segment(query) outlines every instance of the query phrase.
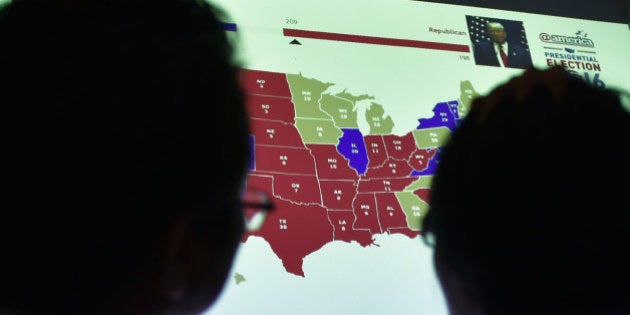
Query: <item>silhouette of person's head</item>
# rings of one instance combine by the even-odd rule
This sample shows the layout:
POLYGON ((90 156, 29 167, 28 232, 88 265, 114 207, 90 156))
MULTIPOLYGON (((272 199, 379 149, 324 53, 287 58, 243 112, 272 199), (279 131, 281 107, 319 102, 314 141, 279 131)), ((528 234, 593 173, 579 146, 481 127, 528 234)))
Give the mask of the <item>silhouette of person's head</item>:
POLYGON ((210 306, 222 288, 244 229, 239 194, 246 173, 249 148, 247 118, 230 46, 218 20, 219 12, 203 1, 187 0, 14 0, 0 10, 0 80, 2 112, 0 126, 3 152, 0 242, 0 310, 12 310, 19 314, 101 314, 196 313, 210 306))
POLYGON ((435 264, 452 314, 626 314, 630 311, 629 260, 625 249, 630 240, 630 229, 626 227, 629 217, 627 196, 630 173, 630 116, 620 103, 619 95, 611 91, 590 86, 559 67, 543 71, 532 69, 497 88, 487 96, 476 98, 469 113, 444 147, 432 186, 431 208, 423 222, 423 237, 435 246, 435 264))

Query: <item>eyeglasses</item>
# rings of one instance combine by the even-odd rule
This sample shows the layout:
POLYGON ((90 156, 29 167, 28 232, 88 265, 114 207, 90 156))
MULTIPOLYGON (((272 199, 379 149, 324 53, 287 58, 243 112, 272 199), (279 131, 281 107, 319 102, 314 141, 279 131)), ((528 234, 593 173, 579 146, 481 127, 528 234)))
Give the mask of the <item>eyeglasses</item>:
POLYGON ((246 231, 253 232, 258 231, 262 226, 267 216, 268 212, 274 210, 275 206, 266 192, 252 188, 246 188, 241 197, 241 204, 243 211, 245 227, 246 231))
POLYGON ((422 227, 420 236, 425 245, 431 248, 435 248, 436 242, 436 236, 433 229, 434 225, 433 223, 436 219, 436 212, 434 209, 430 209, 422 221, 422 227))
POLYGON ((435 248, 436 242, 436 238, 434 233, 430 231, 426 231, 425 233, 424 230, 421 234, 421 237, 425 245, 431 248, 435 248))

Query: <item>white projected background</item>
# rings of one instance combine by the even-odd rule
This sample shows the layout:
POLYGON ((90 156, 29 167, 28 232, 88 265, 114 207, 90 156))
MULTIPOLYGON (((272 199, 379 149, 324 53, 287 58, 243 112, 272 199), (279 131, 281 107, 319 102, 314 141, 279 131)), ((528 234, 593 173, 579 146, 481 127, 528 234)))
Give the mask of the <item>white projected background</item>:
POLYGON ((434 270, 431 251, 419 240, 420 220, 427 210, 431 178, 439 157, 440 146, 464 116, 472 98, 521 73, 524 69, 477 65, 473 56, 473 41, 485 40, 482 27, 486 21, 499 21, 506 25, 508 40, 527 48, 533 65, 540 68, 561 64, 592 84, 630 90, 627 74, 629 68, 630 34, 627 25, 469 7, 401 0, 267 0, 218 0, 213 2, 226 11, 226 31, 238 48, 238 59, 243 65, 242 83, 247 94, 252 123, 253 162, 248 184, 271 193, 278 208, 259 232, 247 236, 242 244, 225 290, 217 303, 206 314, 418 314, 445 315, 446 307, 434 270))

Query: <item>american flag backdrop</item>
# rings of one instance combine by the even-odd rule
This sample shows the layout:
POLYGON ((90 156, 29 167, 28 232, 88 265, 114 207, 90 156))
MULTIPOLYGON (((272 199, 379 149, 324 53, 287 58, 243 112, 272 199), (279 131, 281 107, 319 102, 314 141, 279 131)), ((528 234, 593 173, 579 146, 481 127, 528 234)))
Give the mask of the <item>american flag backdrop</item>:
POLYGON ((503 25, 507 34, 507 42, 519 44, 528 51, 529 51, 525 30, 522 22, 518 21, 500 19, 485 17, 467 15, 466 17, 470 38, 473 44, 482 41, 489 41, 490 39, 486 30, 486 23, 491 22, 497 22, 503 25))

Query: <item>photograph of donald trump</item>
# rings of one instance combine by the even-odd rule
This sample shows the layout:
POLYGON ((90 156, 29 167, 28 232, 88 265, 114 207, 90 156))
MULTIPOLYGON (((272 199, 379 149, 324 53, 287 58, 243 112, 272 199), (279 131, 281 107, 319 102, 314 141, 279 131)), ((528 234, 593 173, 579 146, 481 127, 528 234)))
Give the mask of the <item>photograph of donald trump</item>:
POLYGON ((526 69, 532 67, 532 63, 525 36, 521 23, 502 20, 494 20, 487 18, 475 17, 467 16, 475 61, 477 65, 526 69))

